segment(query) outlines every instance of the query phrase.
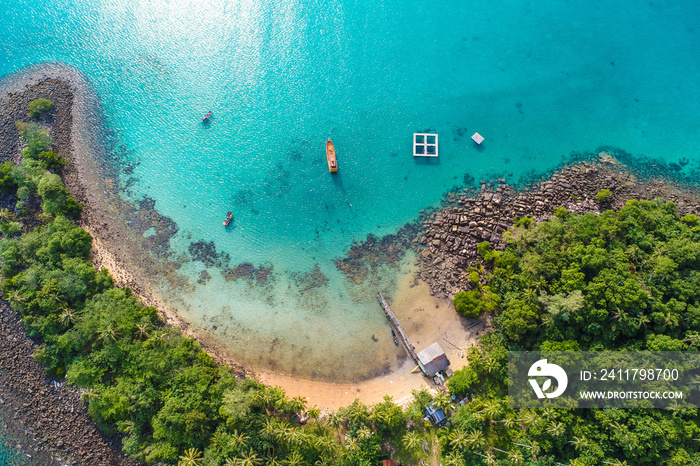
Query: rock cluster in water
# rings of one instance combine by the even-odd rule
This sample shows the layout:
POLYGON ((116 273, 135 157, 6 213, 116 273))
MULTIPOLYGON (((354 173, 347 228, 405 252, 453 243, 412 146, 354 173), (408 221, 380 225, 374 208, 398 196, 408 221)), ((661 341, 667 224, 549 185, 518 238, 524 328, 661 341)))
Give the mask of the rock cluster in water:
POLYGON ((188 250, 193 260, 203 262, 207 268, 214 267, 219 267, 219 268, 228 266, 230 262, 230 255, 226 253, 216 251, 215 243, 212 241, 207 242, 205 241, 198 241, 190 243, 188 250))
POLYGON ((379 238, 372 234, 368 234, 367 239, 361 242, 353 244, 344 258, 334 260, 336 267, 355 283, 360 284, 381 266, 397 267, 414 239, 419 234, 421 227, 419 222, 405 224, 396 234, 388 235, 379 238))
POLYGON ((324 287, 329 283, 329 279, 322 271, 318 263, 309 271, 301 273, 299 272, 291 272, 290 277, 300 291, 302 293, 311 289, 324 287))
POLYGON ((263 286, 267 284, 272 280, 273 266, 266 267, 261 265, 262 266, 256 267, 250 263, 243 263, 234 267, 225 269, 221 272, 226 281, 235 281, 240 279, 244 279, 252 285, 256 285, 263 286))
POLYGON ((629 170, 608 153, 601 152, 597 161, 583 162, 563 168, 544 181, 535 183, 519 191, 506 184, 504 179, 482 184, 477 196, 453 195, 454 204, 441 210, 430 213, 423 223, 423 233, 418 240, 422 248, 418 250, 420 269, 417 273, 418 277, 429 285, 433 295, 439 297, 453 297, 457 292, 469 289, 468 268, 478 265, 477 243, 488 241, 493 249, 503 249, 502 232, 513 227, 516 219, 526 217, 541 221, 553 215, 556 208, 562 206, 574 213, 600 212, 608 208, 620 209, 628 199, 652 200, 659 198, 677 203, 679 214, 698 213, 700 202, 696 189, 682 188, 666 183, 664 179, 654 179, 642 182, 629 170), (597 201, 596 195, 603 189, 609 189, 612 194, 608 202, 597 201))

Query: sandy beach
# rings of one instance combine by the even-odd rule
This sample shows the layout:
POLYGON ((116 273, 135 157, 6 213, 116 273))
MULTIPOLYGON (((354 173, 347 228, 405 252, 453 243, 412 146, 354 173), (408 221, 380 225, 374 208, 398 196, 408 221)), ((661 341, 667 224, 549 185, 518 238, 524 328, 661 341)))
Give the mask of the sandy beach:
MULTIPOLYGON (((243 367, 204 332, 199 331, 159 297, 153 287, 154 279, 166 279, 177 285, 177 264, 168 260, 156 260, 153 256, 167 254, 168 242, 176 228, 173 222, 157 213, 146 200, 137 207, 124 202, 114 190, 114 174, 105 172, 107 153, 102 140, 105 136, 99 101, 86 80, 75 69, 59 64, 49 64, 30 68, 2 80, 6 99, 25 91, 29 97, 43 90, 69 89, 70 108, 57 111, 52 131, 57 148, 69 161, 64 173, 64 180, 71 192, 85 206, 80 225, 93 235, 93 262, 97 268, 107 268, 119 286, 128 286, 147 305, 156 307, 166 323, 197 339, 217 362, 230 365, 238 374, 257 377, 266 384, 282 386, 289 396, 305 396, 310 404, 332 411, 357 399, 368 404, 378 402, 387 394, 400 403, 408 401, 412 390, 424 387, 434 389, 435 385, 419 373, 411 373, 415 366, 402 348, 397 348, 397 355, 404 363, 395 371, 357 383, 320 382, 291 376, 283 369, 265 372, 252 367, 243 367), (146 240, 123 225, 119 218, 130 218, 134 224, 157 225, 158 234, 146 240)), ((476 243, 487 239, 497 246, 500 232, 509 227, 515 216, 531 215, 537 218, 546 218, 557 205, 568 205, 570 210, 593 211, 599 208, 593 198, 600 187, 610 187, 616 193, 613 205, 620 206, 626 199, 663 197, 677 202, 681 212, 695 205, 695 194, 670 187, 659 179, 641 182, 609 154, 601 152, 598 161, 564 168, 545 182, 533 184, 520 193, 505 184, 482 186, 481 192, 450 194, 451 204, 429 215, 424 224, 425 230, 420 242, 426 245, 416 257, 413 269, 400 278, 392 307, 418 352, 436 341, 445 350, 454 371, 466 365, 465 353, 489 327, 488 317, 484 315, 482 323, 460 318, 452 308, 451 299, 455 292, 465 288, 466 266, 474 264, 476 243), (576 191, 578 201, 572 202, 571 191, 576 191)), ((10 154, 19 149, 18 141, 7 139, 3 149, 10 154)))
MULTIPOLYGON (((242 366, 207 335, 191 325, 159 298, 147 277, 175 276, 172 262, 154 260, 144 246, 142 238, 138 238, 117 219, 127 217, 134 206, 127 205, 112 189, 115 175, 104 171, 107 152, 100 139, 105 137, 99 102, 90 85, 79 72, 65 65, 49 64, 34 67, 5 79, 4 86, 13 94, 33 88, 40 90, 51 79, 66 84, 74 96, 68 114, 56 119, 52 132, 60 153, 67 157, 69 162, 64 171, 64 180, 73 195, 85 206, 80 225, 93 236, 92 261, 98 269, 107 268, 118 286, 129 286, 145 305, 156 307, 166 323, 179 328, 182 332, 196 339, 217 362, 230 365, 240 375, 255 376, 264 383, 283 387, 289 396, 305 396, 310 405, 316 405, 325 410, 333 410, 349 404, 356 398, 369 404, 381 401, 386 394, 402 404, 410 400, 412 390, 423 387, 434 389, 435 385, 419 372, 411 373, 415 366, 401 346, 396 348, 398 356, 404 358, 404 363, 397 371, 357 383, 339 384, 288 376, 283 370, 268 372, 242 366)), ((456 370, 466 363, 465 349, 476 343, 485 324, 475 326, 473 321, 460 318, 451 307, 451 300, 433 298, 424 282, 414 282, 413 272, 401 278, 392 308, 405 327, 406 332, 418 351, 435 342, 440 343, 456 370)))

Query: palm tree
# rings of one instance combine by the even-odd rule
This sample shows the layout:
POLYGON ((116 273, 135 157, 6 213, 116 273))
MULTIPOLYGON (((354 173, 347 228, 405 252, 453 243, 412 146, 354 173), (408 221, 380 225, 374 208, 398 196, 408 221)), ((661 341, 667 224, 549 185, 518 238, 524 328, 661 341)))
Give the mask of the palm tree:
POLYGON ((488 452, 484 461, 487 465, 494 466, 497 464, 497 461, 494 454, 492 452, 488 452))
POLYGON ((524 462, 524 458, 523 454, 519 451, 518 450, 514 450, 508 454, 508 458, 511 464, 518 465, 518 464, 522 464, 524 462))
POLYGON ((98 338, 103 341, 107 341, 109 340, 116 341, 119 337, 119 329, 112 326, 112 324, 110 324, 98 332, 98 338))
POLYGON ((495 399, 490 399, 485 402, 481 411, 485 417, 491 421, 496 419, 501 413, 501 406, 499 401, 495 399))
POLYGON ((135 426, 134 422, 130 420, 126 420, 119 423, 119 431, 127 435, 131 435, 134 432, 135 426))
POLYGON ((485 444, 485 439, 482 432, 476 429, 472 429, 467 436, 466 440, 472 449, 483 447, 485 444))
POLYGON ((442 464, 445 466, 464 466, 466 465, 465 461, 460 455, 455 452, 452 452, 444 458, 444 462, 442 464))
POLYGON ((203 458, 200 451, 195 448, 192 448, 185 450, 184 455, 179 457, 180 461, 178 462, 178 466, 201 466, 201 461, 203 458))
POLYGON ((348 454, 352 454, 361 448, 360 444, 359 443, 356 439, 352 438, 350 438, 345 442, 344 446, 345 450, 348 454))
POLYGON ((580 437, 574 436, 574 440, 566 442, 573 445, 576 451, 578 451, 583 448, 587 447, 588 443, 588 441, 584 436, 580 437))
POLYGON ((15 217, 14 213, 13 213, 7 209, 0 209, 0 223, 8 223, 13 221, 15 217))
POLYGON ((452 401, 450 394, 441 390, 436 396, 434 402, 436 406, 446 412, 451 405, 452 401))
POLYGON ((162 331, 157 331, 150 335, 150 336, 146 342, 146 344, 150 344, 154 347, 160 347, 164 344, 163 333, 162 331))
POLYGON ((287 410, 293 413, 300 413, 304 411, 306 406, 307 401, 305 397, 298 396, 293 398, 288 402, 286 406, 287 410))
POLYGON ((663 314, 663 322, 662 324, 664 328, 671 326, 673 328, 675 328, 678 324, 678 320, 675 314, 672 314, 670 311, 663 314))
POLYGON ((290 428, 285 430, 285 435, 284 433, 285 441, 289 444, 298 447, 302 445, 308 441, 307 435, 299 429, 290 428))
POLYGON ((627 431, 627 426, 619 423, 619 422, 616 421, 609 424, 613 431, 619 431, 617 432, 623 431, 627 431))
POLYGON ((696 332, 688 332, 686 336, 687 338, 682 341, 684 342, 688 342, 692 345, 697 345, 700 341, 700 333, 696 332))
POLYGON ((249 438, 246 434, 240 433, 235 429, 230 436, 229 442, 228 440, 228 445, 235 449, 237 451, 241 451, 243 447, 245 447, 249 438))
POLYGON ((285 459, 285 464, 288 466, 298 466, 303 464, 304 463, 304 459, 298 451, 294 451, 292 454, 285 459))
POLYGON ((324 436, 312 436, 311 441, 315 449, 323 455, 333 456, 337 450, 338 444, 328 437, 324 436))
POLYGON ((99 398, 99 393, 95 392, 90 389, 81 389, 81 397, 83 401, 87 401, 89 404, 89 401, 93 398, 99 398))
POLYGON ((69 325, 73 323, 75 318, 75 314, 73 310, 71 309, 67 309, 65 310, 64 310, 60 317, 60 322, 66 325, 69 325))
POLYGON ((534 412, 528 411, 523 417, 523 421, 524 425, 529 426, 538 422, 539 421, 539 417, 534 412))
POLYGON ((645 315, 642 315, 638 317, 634 320, 637 322, 637 327, 638 329, 642 327, 642 326, 646 327, 646 324, 650 322, 650 321, 649 317, 645 315))
POLYGON ((16 289, 12 294, 10 298, 13 301, 17 303, 23 303, 26 301, 26 297, 23 295, 19 289, 16 289))
POLYGON ((356 432, 356 436, 358 440, 363 441, 369 439, 373 434, 373 433, 370 429, 366 427, 363 427, 356 432))
POLYGON ((545 314, 543 315, 542 316, 542 323, 537 327, 544 327, 542 326, 548 327, 552 326, 554 323, 554 316, 550 314, 545 314))
POLYGON ((460 429, 456 429, 450 433, 449 438, 449 444, 451 448, 459 450, 466 448, 466 446, 472 444, 468 439, 468 434, 464 431, 460 429))
POLYGON ((274 418, 268 418, 265 423, 265 424, 261 430, 263 437, 269 440, 276 440, 284 430, 284 427, 274 418))
POLYGON ((141 339, 141 337, 145 339, 149 337, 149 335, 148 331, 150 327, 150 323, 143 323, 141 324, 137 324, 137 338, 141 339))
POLYGON ((616 307, 616 311, 612 311, 612 318, 609 320, 622 320, 626 318, 627 317, 627 313, 626 313, 622 310, 616 307))
POLYGON ((554 437, 558 437, 564 434, 566 430, 565 426, 562 422, 558 422, 552 421, 549 425, 546 431, 546 432, 554 437))
POLYGON ((421 439, 417 432, 413 431, 409 431, 404 435, 402 439, 402 443, 407 450, 412 453, 416 451, 420 448, 421 444, 421 439))
POLYGON ((484 367, 488 373, 494 373, 501 365, 494 357, 490 356, 484 361, 484 367))
POLYGON ((306 413, 308 418, 310 419, 317 420, 320 418, 321 414, 321 409, 316 406, 311 407, 313 408, 308 409, 306 413))
POLYGON ((508 417, 498 422, 502 422, 503 424, 506 428, 510 428, 514 426, 516 424, 515 423, 524 421, 526 419, 517 419, 514 417, 508 417))
POLYGON ((529 303, 531 303, 537 300, 538 295, 536 290, 532 288, 529 288, 523 292, 523 300, 529 303))
POLYGON ((253 450, 250 450, 248 454, 240 458, 237 458, 237 464, 240 466, 254 466, 260 464, 260 460, 258 458, 256 454, 253 450))

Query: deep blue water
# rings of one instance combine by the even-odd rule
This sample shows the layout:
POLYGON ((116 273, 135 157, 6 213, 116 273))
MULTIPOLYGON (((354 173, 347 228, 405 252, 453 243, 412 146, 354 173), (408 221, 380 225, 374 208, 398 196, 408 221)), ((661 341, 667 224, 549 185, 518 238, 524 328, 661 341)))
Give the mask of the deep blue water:
POLYGON ((604 0, 592 3, 560 0, 467 2, 452 0, 431 4, 415 1, 352 2, 347 0, 266 2, 213 0, 61 1, 19 0, 0 4, 0 76, 41 61, 58 60, 79 68, 96 86, 109 124, 138 165, 126 199, 155 198, 157 210, 175 220, 180 230, 173 240, 174 256, 185 252, 191 241, 206 239, 231 256, 231 262, 274 267, 275 282, 263 290, 244 282, 226 283, 215 268, 207 285, 195 285, 204 264, 190 261, 181 268, 194 285, 192 291, 170 297, 185 316, 207 330, 245 363, 264 365, 269 357, 279 360, 276 370, 330 377, 354 377, 360 363, 385 358, 393 343, 367 344, 367 335, 387 330, 373 294, 378 286, 396 294, 396 270, 386 272, 383 282, 355 285, 339 273, 332 262, 369 233, 390 234, 470 174, 476 179, 503 175, 515 182, 523 173, 548 171, 573 151, 590 151, 607 144, 633 153, 675 162, 684 157, 691 161, 686 170, 697 167, 699 142, 700 60, 699 3, 604 0), (430 163, 412 158, 411 133, 429 129, 440 134, 439 160, 430 163), (302 294, 292 274, 308 272, 317 264, 330 281, 325 288, 302 294), (327 136, 336 143, 340 172, 330 177, 323 152, 327 136), (220 225, 227 210, 234 210, 234 228, 225 229, 220 225), (469 138, 477 130, 487 139, 478 150, 469 138), (212 120, 203 126, 198 119, 212 109, 212 120))

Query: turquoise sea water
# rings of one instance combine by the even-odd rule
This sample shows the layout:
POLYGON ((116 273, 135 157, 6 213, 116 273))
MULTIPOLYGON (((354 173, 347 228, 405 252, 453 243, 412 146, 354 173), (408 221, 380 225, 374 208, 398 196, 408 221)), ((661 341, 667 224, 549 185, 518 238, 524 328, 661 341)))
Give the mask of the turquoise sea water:
POLYGON ((573 151, 589 151, 606 144, 673 163, 687 157, 686 170, 697 167, 700 144, 700 116, 699 2, 573 1, 408 2, 294 1, 283 2, 171 0, 17 1, 0 4, 0 76, 42 61, 61 61, 79 68, 93 83, 103 103, 107 121, 127 150, 122 156, 138 163, 125 199, 155 198, 157 210, 176 221, 179 231, 172 241, 174 257, 186 252, 191 241, 214 241, 217 250, 229 254, 232 266, 245 262, 273 268, 273 281, 262 288, 243 281, 226 282, 215 267, 206 285, 195 284, 204 264, 188 261, 181 270, 194 286, 186 292, 160 290, 185 317, 217 339, 240 361, 276 371, 336 380, 355 379, 397 363, 388 328, 374 297, 377 287, 396 294, 396 270, 388 270, 381 279, 356 286, 339 273, 332 262, 369 233, 380 235, 393 233, 470 174, 476 179, 503 175, 513 182, 525 173, 548 171, 573 151), (439 134, 439 160, 428 162, 412 158, 411 133, 431 129, 439 134), (306 290, 295 280, 317 266, 330 282, 322 288, 306 290), (336 144, 340 172, 329 176, 323 150, 327 136, 336 144), (221 224, 227 210, 234 210, 234 227, 225 229, 221 224), (469 138, 476 130, 487 139, 478 149, 469 138), (214 117, 204 126, 198 120, 210 109, 214 117))

